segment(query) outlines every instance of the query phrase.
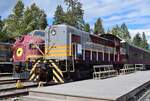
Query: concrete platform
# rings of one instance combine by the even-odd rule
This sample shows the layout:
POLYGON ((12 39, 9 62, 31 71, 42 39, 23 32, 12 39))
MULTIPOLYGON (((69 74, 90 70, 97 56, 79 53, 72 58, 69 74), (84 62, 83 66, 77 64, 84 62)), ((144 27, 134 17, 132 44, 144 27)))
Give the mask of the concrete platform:
MULTIPOLYGON (((125 75, 120 75, 116 77, 100 80, 87 80, 76 82, 65 84, 58 85, 47 87, 43 87, 35 89, 33 89, 29 92, 29 96, 25 98, 29 98, 35 96, 42 97, 46 99, 47 97, 49 100, 49 101, 83 101, 135 101, 141 97, 143 93, 144 92, 150 88, 150 71, 140 71, 131 74, 125 75), (56 99, 54 100, 50 100, 51 99, 56 99)), ((41 101, 43 100, 39 100, 37 101, 41 101)))

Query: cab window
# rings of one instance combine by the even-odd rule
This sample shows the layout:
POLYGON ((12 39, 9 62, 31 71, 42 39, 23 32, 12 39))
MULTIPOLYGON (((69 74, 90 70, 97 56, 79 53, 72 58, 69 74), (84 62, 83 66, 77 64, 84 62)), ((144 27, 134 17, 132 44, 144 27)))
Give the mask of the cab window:
POLYGON ((33 35, 33 36, 37 36, 44 37, 45 36, 45 32, 39 31, 35 31, 33 35))

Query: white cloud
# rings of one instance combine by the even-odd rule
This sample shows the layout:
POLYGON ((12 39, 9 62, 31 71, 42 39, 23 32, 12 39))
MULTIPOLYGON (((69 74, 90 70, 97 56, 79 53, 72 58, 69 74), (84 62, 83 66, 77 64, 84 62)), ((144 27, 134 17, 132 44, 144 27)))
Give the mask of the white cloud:
MULTIPOLYGON (((149 8, 150 0, 80 0, 83 5, 83 7, 85 15, 84 17, 86 22, 88 22, 92 25, 90 26, 94 26, 94 23, 98 17, 102 17, 103 18, 103 22, 107 30, 108 26, 110 29, 112 25, 113 26, 117 24, 120 24, 124 22, 128 24, 126 25, 135 25, 139 24, 142 25, 143 23, 143 28, 150 28, 150 18, 146 18, 143 16, 150 16, 150 10, 147 8, 149 8)), ((58 4, 60 4, 64 6, 64 0, 23 0, 23 1, 25 4, 25 6, 28 6, 32 4, 33 3, 35 3, 46 12, 47 16, 47 17, 52 19, 55 11, 58 4)), ((5 16, 9 14, 11 10, 17 0, 1 0, 0 7, 0 15, 1 15, 5 16), (7 12, 8 10, 9 12, 7 12)))
MULTIPOLYGON (((145 27, 147 23, 150 22, 150 19, 145 19, 144 15, 145 16, 150 16, 150 14, 149 5, 150 1, 142 0, 81 0, 82 4, 83 2, 83 7, 85 11, 85 17, 86 21, 92 22, 93 20, 95 21, 98 17, 102 17, 104 22, 105 26, 110 27, 113 25, 118 24, 120 24, 124 22, 128 24, 145 24, 145 27)), ((90 23, 93 24, 95 23, 90 23)))

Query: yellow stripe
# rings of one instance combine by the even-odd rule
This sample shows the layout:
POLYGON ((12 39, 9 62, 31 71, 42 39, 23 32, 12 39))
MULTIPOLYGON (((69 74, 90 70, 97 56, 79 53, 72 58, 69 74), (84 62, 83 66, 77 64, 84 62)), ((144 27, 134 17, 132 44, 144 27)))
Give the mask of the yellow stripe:
POLYGON ((53 53, 51 54, 56 53, 54 54, 61 52, 66 53, 70 55, 71 55, 72 51, 72 45, 56 45, 58 46, 50 47, 52 46, 47 46, 45 49, 45 53, 53 53))
POLYGON ((68 52, 70 50, 50 50, 48 51, 53 53, 56 52, 58 53, 59 52, 68 52))
POLYGON ((35 74, 33 74, 29 79, 30 81, 34 79, 33 78, 35 77, 35 74))
POLYGON ((58 79, 59 79, 61 83, 65 83, 64 82, 60 76, 59 78, 59 76, 54 69, 53 72, 58 79))
POLYGON ((58 82, 54 76, 53 79, 57 84, 58 82))
POLYGON ((57 45, 55 46, 51 47, 53 46, 48 46, 45 48, 50 48, 48 49, 55 48, 70 48, 70 45, 57 45))
POLYGON ((67 56, 71 56, 71 54, 47 54, 46 57, 56 57, 67 56))
POLYGON ((56 64, 51 60, 50 61, 54 67, 61 75, 63 78, 63 73, 62 72, 56 64))
POLYGON ((30 72, 30 74, 32 74, 36 67, 36 66, 40 61, 39 59, 35 64, 30 72))
POLYGON ((37 81, 39 77, 39 75, 37 75, 34 80, 37 81))
MULTIPOLYGON (((51 57, 50 56, 54 57, 59 56, 71 56, 72 55, 71 52, 59 53, 55 52, 53 53, 51 52, 48 54, 44 56, 47 57, 51 57)), ((38 58, 45 57, 43 56, 40 56, 36 55, 38 56, 33 55, 29 55, 27 58, 27 59, 30 58, 38 58)))
POLYGON ((44 56, 42 55, 29 55, 25 57, 27 58, 25 59, 32 58, 40 58, 44 56))

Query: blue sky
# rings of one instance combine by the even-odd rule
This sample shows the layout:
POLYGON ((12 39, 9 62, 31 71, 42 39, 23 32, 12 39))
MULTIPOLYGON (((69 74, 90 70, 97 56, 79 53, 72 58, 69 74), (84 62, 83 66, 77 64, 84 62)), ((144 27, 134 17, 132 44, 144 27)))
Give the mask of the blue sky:
MULTIPOLYGON (((105 30, 110 29, 117 24, 121 25, 124 21, 126 23, 131 33, 131 36, 134 36, 137 31, 141 32, 145 31, 147 37, 149 41, 150 39, 150 0, 81 0, 79 1, 83 4, 84 14, 84 18, 86 22, 90 23, 91 27, 93 28, 95 22, 98 17, 101 17, 103 20, 103 24, 105 28, 105 30)), ((23 0, 23 1, 25 4, 25 6, 28 6, 35 2, 36 4, 46 12, 48 21, 50 25, 52 22, 53 16, 56 8, 58 4, 60 4, 65 7, 63 0, 23 0)), ((18 0, 1 0, 0 5, 0 16, 1 14, 2 18, 6 18, 11 12, 12 8, 13 8, 17 1, 18 0)))

